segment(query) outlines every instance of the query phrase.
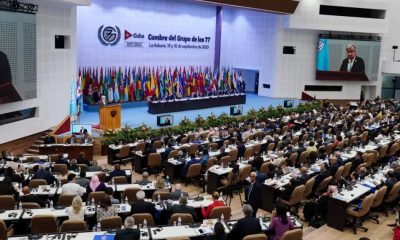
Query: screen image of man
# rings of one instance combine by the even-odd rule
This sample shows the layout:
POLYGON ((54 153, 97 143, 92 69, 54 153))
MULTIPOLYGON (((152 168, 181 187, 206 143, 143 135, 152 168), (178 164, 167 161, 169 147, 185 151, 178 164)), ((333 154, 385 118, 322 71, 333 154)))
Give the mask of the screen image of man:
POLYGON ((349 44, 346 46, 347 58, 343 60, 340 69, 340 71, 354 72, 365 72, 365 67, 364 60, 361 58, 357 56, 357 52, 356 47, 354 44, 349 44))
POLYGON ((165 119, 164 125, 171 125, 171 122, 169 118, 167 116, 165 119))

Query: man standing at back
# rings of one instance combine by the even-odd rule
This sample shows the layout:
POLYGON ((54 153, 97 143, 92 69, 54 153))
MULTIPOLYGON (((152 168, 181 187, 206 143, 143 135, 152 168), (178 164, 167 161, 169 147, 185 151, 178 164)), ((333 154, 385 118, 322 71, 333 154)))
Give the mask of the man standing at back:
POLYGON ((247 202, 252 208, 252 216, 255 217, 258 209, 260 207, 261 197, 261 192, 260 185, 256 180, 256 176, 257 176, 256 172, 251 172, 250 177, 250 185, 246 188, 245 193, 245 198, 247 202))

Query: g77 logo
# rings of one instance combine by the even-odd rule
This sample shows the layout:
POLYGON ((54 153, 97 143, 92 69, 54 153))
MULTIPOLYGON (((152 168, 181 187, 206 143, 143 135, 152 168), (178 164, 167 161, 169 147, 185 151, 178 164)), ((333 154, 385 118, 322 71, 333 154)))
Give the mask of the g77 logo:
POLYGON ((116 25, 114 29, 114 27, 108 26, 104 28, 104 25, 101 25, 98 30, 98 38, 102 45, 106 46, 110 45, 111 46, 115 46, 119 41, 121 36, 121 32, 120 30, 116 25))

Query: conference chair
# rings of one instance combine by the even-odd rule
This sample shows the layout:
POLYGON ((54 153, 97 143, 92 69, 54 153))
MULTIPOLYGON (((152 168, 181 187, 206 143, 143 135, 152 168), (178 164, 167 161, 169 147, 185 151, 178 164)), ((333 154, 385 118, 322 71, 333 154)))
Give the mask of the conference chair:
POLYGON ((10 225, 7 229, 7 226, 4 221, 0 219, 0 239, 1 239, 5 240, 14 235, 14 230, 13 225, 10 225))
POLYGON ((238 158, 238 150, 236 147, 235 149, 231 149, 231 150, 228 155, 229 155, 230 159, 228 160, 232 162, 232 161, 236 161, 238 158))
POLYGON ((141 190, 141 188, 135 187, 131 187, 124 189, 124 190, 122 194, 122 198, 124 201, 127 197, 129 203, 133 203, 137 201, 136 194, 137 192, 141 190))
POLYGON ((252 169, 252 166, 250 165, 245 165, 245 166, 240 169, 239 168, 238 180, 239 182, 243 182, 246 181, 246 178, 249 177, 252 169))
POLYGON ((111 163, 115 164, 117 163, 121 164, 124 164, 130 160, 131 160, 130 153, 130 146, 128 145, 123 145, 120 149, 118 153, 115 154, 115 160, 111 163))
POLYGON ((219 207, 215 207, 212 209, 208 218, 211 219, 220 219, 222 215, 224 216, 224 220, 227 221, 229 221, 231 216, 231 207, 229 206, 217 206, 219 207))
POLYGON ((153 146, 154 148, 159 149, 163 148, 164 146, 164 141, 160 140, 156 141, 154 141, 153 146))
POLYGON ((37 188, 42 185, 48 185, 46 180, 44 179, 33 179, 29 181, 29 187, 30 189, 37 188))
POLYGON ((170 151, 170 152, 167 159, 173 159, 177 157, 179 153, 179 151, 177 150, 174 150, 170 151))
POLYGON ((22 204, 22 209, 38 209, 42 207, 38 204, 39 203, 34 202, 24 202, 20 203, 22 204))
POLYGON ((168 200, 170 196, 170 194, 169 190, 159 189, 155 191, 154 192, 152 196, 153 201, 157 201, 158 200, 158 196, 160 196, 160 199, 163 200, 168 200))
POLYGON ((359 164, 356 169, 356 171, 360 171, 358 170, 363 167, 367 167, 367 163, 361 163, 363 164, 359 164))
POLYGON ((57 204, 59 206, 67 207, 71 206, 73 199, 75 196, 76 195, 66 194, 62 194, 58 197, 57 204))
POLYGON ((66 175, 68 172, 68 168, 66 164, 55 164, 54 167, 54 172, 57 173, 61 174, 62 175, 66 175))
POLYGON ((325 151, 328 156, 331 154, 334 147, 334 143, 329 143, 326 147, 325 151))
POLYGON ((302 164, 304 164, 308 162, 309 152, 307 151, 303 151, 300 155, 299 159, 299 163, 302 164))
POLYGON ((88 168, 88 165, 84 164, 77 164, 81 171, 87 172, 88 168))
POLYGON ((114 183, 115 184, 127 184, 128 182, 127 177, 125 176, 115 176, 117 177, 113 177, 112 180, 114 183))
POLYGON ((296 152, 294 153, 292 153, 289 158, 292 163, 292 164, 296 164, 297 163, 298 153, 296 152))
POLYGON ((189 138, 188 137, 184 137, 183 138, 182 137, 180 142, 181 146, 182 144, 186 144, 188 142, 189 138))
POLYGON ((107 176, 105 172, 100 172, 95 174, 98 176, 100 182, 101 182, 105 183, 107 179, 107 176))
POLYGON ((195 140, 196 140, 196 136, 193 132, 192 134, 188 134, 187 138, 188 136, 188 141, 191 142, 195 140))
POLYGON ((199 148, 199 144, 196 144, 194 143, 189 146, 189 150, 187 151, 189 151, 189 155, 196 154, 199 148))
POLYGON ((56 233, 58 232, 57 221, 55 215, 49 214, 39 214, 37 215, 33 215, 31 221, 31 233, 34 234, 41 234, 56 233))
POLYGON ((307 133, 303 135, 301 139, 302 142, 304 142, 308 140, 309 135, 307 133))
POLYGON ((361 142, 363 143, 367 143, 368 139, 368 131, 364 131, 361 136, 361 142))
POLYGON ((245 160, 249 160, 251 156, 252 158, 253 154, 253 147, 248 147, 250 148, 246 148, 244 154, 244 158, 245 160))
POLYGON ((85 221, 81 220, 66 220, 61 224, 60 228, 60 232, 82 232, 87 230, 87 225, 85 221))
POLYGON ((211 151, 216 151, 218 148, 218 144, 216 143, 210 143, 209 146, 211 151))
POLYGON ((388 157, 392 157, 399 151, 400 145, 398 142, 395 142, 390 148, 388 151, 387 155, 388 157))
POLYGON ((365 152, 371 154, 371 164, 373 165, 377 163, 379 156, 379 152, 376 150, 368 150, 365 152))
POLYGON ((148 157, 148 164, 149 172, 155 171, 154 172, 157 178, 159 171, 160 166, 161 168, 161 154, 159 153, 150 153, 148 157))
POLYGON ((223 143, 223 145, 226 149, 227 148, 230 142, 229 140, 225 140, 223 143))
POLYGON ((344 169, 344 166, 340 166, 337 170, 332 181, 334 183, 338 183, 341 179, 344 169))
POLYGON ((348 161, 350 162, 345 163, 342 175, 343 178, 347 178, 349 176, 352 164, 352 162, 348 161))
POLYGON ((380 148, 378 156, 380 158, 377 160, 381 161, 384 161, 386 158, 388 149, 388 145, 385 145, 380 148))
POLYGON ((293 145, 297 145, 297 144, 299 140, 299 136, 294 136, 292 139, 291 144, 293 145))
POLYGON ((248 235, 243 238, 243 240, 266 240, 268 239, 266 235, 264 233, 260 233, 258 234, 254 234, 248 235))
POLYGON ((105 192, 104 191, 101 191, 97 192, 90 192, 88 196, 88 201, 90 205, 92 201, 93 198, 96 205, 100 204, 101 200, 102 199, 106 197, 107 196, 105 192))
MULTIPOLYGON (((188 171, 186 177, 186 185, 194 179, 201 181, 201 171, 202 167, 200 163, 196 164, 193 164, 189 166, 188 171)), ((201 183, 199 184, 204 186, 204 184, 201 183)))
POLYGON ((274 149, 275 145, 275 144, 276 143, 273 142, 269 143, 266 150, 268 151, 266 152, 272 151, 274 149))
POLYGON ((218 164, 218 159, 215 157, 211 157, 207 162, 206 166, 206 170, 207 170, 211 167, 217 164, 218 164))
POLYGON ((303 232, 303 230, 301 229, 295 229, 287 231, 282 235, 281 240, 302 240, 303 232))
POLYGON ((257 143, 253 145, 253 155, 255 156, 259 154, 261 150, 261 144, 259 143, 257 143))
POLYGON ((397 200, 399 196, 400 186, 400 181, 395 184, 387 195, 384 200, 386 206, 387 205, 389 207, 394 206, 392 205, 396 204, 397 200))
POLYGON ((193 224, 194 222, 192 215, 188 213, 174 213, 170 218, 170 224, 172 225, 175 223, 173 222, 178 222, 179 216, 181 219, 181 224, 193 224))
POLYGON ((138 151, 141 151, 143 153, 145 150, 145 143, 143 142, 138 142, 136 146, 135 147, 134 153, 138 151))
MULTIPOLYGON (((375 191, 372 205, 371 206, 371 211, 378 210, 383 210, 386 216, 388 216, 387 212, 385 211, 384 211, 382 207, 384 198, 387 191, 387 186, 383 186, 377 191, 375 191)), ((368 216, 369 220, 376 222, 378 224, 379 224, 379 220, 378 219, 379 215, 371 215, 371 214, 368 216)))
POLYGON ((230 160, 230 156, 225 156, 220 159, 220 163, 218 164, 225 166, 227 166, 230 160))
POLYGON ((334 177, 331 176, 327 177, 318 185, 316 189, 315 194, 318 195, 322 194, 328 187, 328 186, 332 180, 333 178, 334 177))
POLYGON ((147 226, 151 227, 155 225, 154 220, 152 215, 148 213, 136 213, 138 214, 133 214, 132 216, 136 225, 139 226, 139 224, 142 224, 142 226, 145 219, 147 223, 147 226))
POLYGON ((207 140, 208 132, 202 132, 199 136, 200 140, 203 141, 207 140))
POLYGON ((368 153, 364 153, 362 156, 363 160, 366 165, 367 169, 368 168, 371 166, 373 158, 373 154, 368 153))
POLYGON ((353 233, 356 234, 356 232, 357 228, 361 229, 367 232, 368 229, 362 226, 362 221, 359 222, 361 223, 357 223, 357 219, 361 219, 369 213, 374 198, 374 194, 370 194, 364 198, 362 202, 361 207, 357 210, 355 210, 355 206, 351 206, 346 209, 346 214, 353 218, 352 223, 353 233))
POLYGON ((356 144, 357 140, 358 137, 356 136, 352 136, 350 139, 349 145, 350 144, 352 146, 354 146, 356 144))
POLYGON ((307 200, 310 196, 312 194, 312 190, 315 182, 315 177, 310 178, 305 184, 305 187, 303 195, 303 200, 307 200))
POLYGON ((15 205, 15 200, 13 196, 11 195, 4 195, 0 196, 0 209, 7 210, 13 210, 16 204, 15 205))
POLYGON ((286 200, 281 199, 281 202, 289 207, 289 210, 291 207, 295 207, 295 214, 297 217, 298 208, 302 200, 303 200, 305 188, 305 185, 298 185, 293 191, 289 200, 288 201, 286 200))
POLYGON ((121 217, 117 216, 114 216, 110 217, 104 218, 100 220, 101 228, 102 231, 115 230, 116 230, 120 229, 122 225, 122 221, 121 217))
POLYGON ((276 150, 281 149, 283 145, 283 141, 279 141, 276 146, 275 148, 276 150))
POLYGON ((272 164, 268 161, 269 162, 264 162, 261 166, 259 170, 259 172, 263 173, 267 175, 269 171, 269 165, 272 164))

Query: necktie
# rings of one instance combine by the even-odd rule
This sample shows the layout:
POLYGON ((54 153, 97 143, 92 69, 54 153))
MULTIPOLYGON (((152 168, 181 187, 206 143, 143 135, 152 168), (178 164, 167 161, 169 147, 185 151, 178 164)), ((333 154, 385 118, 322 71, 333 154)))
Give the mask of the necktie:
POLYGON ((352 69, 353 63, 354 61, 349 60, 347 68, 348 73, 349 72, 351 72, 351 67, 352 69))
POLYGON ((248 200, 250 197, 250 195, 254 185, 254 184, 253 182, 250 186, 248 194, 248 200))

